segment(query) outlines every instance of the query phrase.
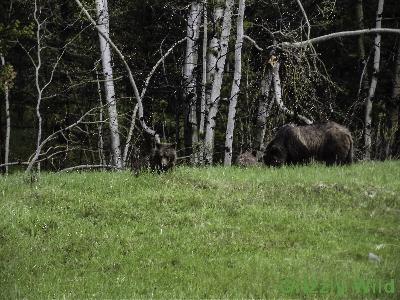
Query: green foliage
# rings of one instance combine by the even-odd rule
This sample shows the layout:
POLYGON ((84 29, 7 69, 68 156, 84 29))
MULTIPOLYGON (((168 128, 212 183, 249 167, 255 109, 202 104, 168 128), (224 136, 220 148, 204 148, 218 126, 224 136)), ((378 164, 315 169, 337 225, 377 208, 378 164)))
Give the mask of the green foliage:
POLYGON ((10 89, 13 87, 15 78, 17 74, 12 65, 8 64, 7 64, 1 68, 0 73, 0 91, 4 91, 5 89, 6 88, 10 89))
POLYGON ((39 181, 26 184, 18 174, 0 178, 0 298, 70 298, 268 298, 291 299, 295 298, 352 299, 399 298, 400 246, 399 232, 400 190, 398 179, 400 162, 385 162, 328 168, 318 165, 275 169, 259 168, 248 169, 228 168, 179 168, 170 173, 159 175, 144 173, 135 178, 128 172, 110 173, 104 172, 42 175, 39 181), (315 278, 320 283, 351 282, 358 279, 384 281, 395 280, 395 294, 375 293, 360 295, 351 290, 340 296, 337 291, 313 292, 310 296, 302 290, 286 291, 285 282, 297 282, 315 278), (380 264, 368 261, 369 251, 381 257, 380 264))
POLYGON ((28 38, 33 36, 35 26, 33 22, 28 25, 21 25, 20 21, 16 19, 13 23, 5 25, 4 23, 0 23, 0 52, 4 55, 16 40, 23 38, 28 38))

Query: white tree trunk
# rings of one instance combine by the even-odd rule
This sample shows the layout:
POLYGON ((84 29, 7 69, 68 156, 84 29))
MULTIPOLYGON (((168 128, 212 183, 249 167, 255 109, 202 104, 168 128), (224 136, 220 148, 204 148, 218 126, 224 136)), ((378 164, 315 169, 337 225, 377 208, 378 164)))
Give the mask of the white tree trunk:
MULTIPOLYGON (((207 116, 210 107, 211 97, 211 88, 208 86, 212 86, 212 85, 217 67, 218 51, 219 45, 219 41, 218 37, 215 33, 210 41, 207 53, 207 62, 206 66, 207 70, 206 79, 206 114, 207 116)), ((212 18, 215 25, 216 26, 215 31, 221 30, 219 24, 221 19, 223 18, 224 10, 222 7, 215 7, 214 9, 212 18)), ((205 117, 205 123, 207 120, 205 117)))
MULTIPOLYGON (((155 141, 160 144, 160 139, 159 134, 152 129, 148 127, 145 121, 144 116, 144 110, 142 101, 142 97, 139 91, 131 70, 123 54, 119 49, 109 37, 108 35, 101 31, 96 22, 91 16, 87 10, 79 0, 75 0, 75 2, 80 8, 90 22, 95 27, 98 32, 110 45, 114 50, 122 62, 124 67, 128 74, 129 81, 133 89, 133 91, 137 101, 138 112, 138 116, 141 126, 146 133, 154 137, 155 141)), ((146 87, 154 71, 159 63, 154 66, 152 71, 146 80, 145 86, 146 87)), ((174 46, 184 41, 187 38, 185 38, 174 44, 174 46)), ((168 53, 162 58, 159 62, 161 63, 168 53)), ((143 89, 142 94, 144 94, 145 88, 143 89)), ((169 51, 172 51, 173 46, 169 51)))
POLYGON ((199 163, 204 166, 205 160, 205 129, 210 106, 211 90, 210 86, 211 86, 214 79, 216 68, 219 41, 215 32, 221 29, 220 23, 224 13, 224 9, 221 7, 215 7, 212 14, 212 22, 215 26, 215 31, 207 48, 208 38, 208 22, 206 5, 204 5, 204 24, 203 47, 203 57, 202 92, 201 117, 199 129, 200 141, 199 140, 200 148, 199 163))
MULTIPOLYGON (((104 77, 105 79, 104 84, 106 100, 108 109, 111 140, 111 148, 115 167, 121 169, 123 164, 121 156, 118 117, 113 78, 112 61, 110 46, 102 34, 99 33, 100 49, 104 77)), ((98 20, 98 31, 101 31, 105 36, 109 37, 109 17, 107 0, 96 0, 96 4, 98 20)))
MULTIPOLYGON (((378 76, 380 63, 380 55, 381 39, 381 35, 378 33, 375 38, 374 45, 375 52, 374 53, 374 58, 373 71, 370 88, 365 103, 365 122, 364 135, 365 157, 366 161, 371 159, 371 126, 372 120, 371 116, 372 110, 372 100, 374 97, 377 84, 378 80, 378 76)), ((377 29, 381 28, 382 14, 383 12, 384 0, 379 0, 377 12, 376 17, 376 27, 377 29)))
POLYGON ((188 15, 187 30, 187 39, 185 60, 183 68, 184 90, 184 95, 189 107, 189 112, 188 121, 191 133, 191 141, 193 152, 193 163, 197 163, 198 159, 197 147, 198 139, 197 110, 196 75, 194 71, 198 61, 198 40, 199 36, 202 12, 201 4, 197 1, 192 1, 188 15))
POLYGON ((245 4, 245 0, 239 0, 239 7, 237 21, 237 34, 235 46, 235 63, 234 76, 232 84, 230 100, 228 115, 227 126, 225 141, 225 149, 224 166, 231 166, 232 162, 232 149, 233 139, 235 124, 236 111, 237 101, 240 90, 240 85, 242 73, 242 51, 244 30, 243 26, 244 18, 245 4))
POLYGON ((99 99, 99 106, 100 104, 99 111, 99 115, 98 134, 98 139, 99 137, 98 144, 99 157, 100 163, 101 165, 105 164, 104 148, 103 131, 103 109, 102 92, 98 72, 96 71, 97 86, 99 99))
POLYGON ((234 0, 226 0, 221 36, 219 42, 219 50, 217 55, 217 59, 216 68, 213 81, 210 99, 210 104, 207 121, 206 127, 205 142, 205 159, 207 164, 212 164, 213 160, 214 138, 214 131, 216 124, 216 115, 217 115, 221 89, 225 65, 226 57, 228 50, 229 38, 231 29, 231 25, 232 9, 234 4, 234 0))
POLYGON ((274 99, 269 100, 269 97, 272 85, 272 68, 267 68, 265 76, 261 81, 261 90, 262 98, 260 101, 257 114, 257 120, 256 145, 256 149, 259 153, 263 151, 264 140, 266 129, 266 123, 268 115, 273 103, 274 99))
MULTIPOLYGON (((10 154, 10 141, 11 121, 10 115, 9 96, 9 88, 7 83, 5 83, 4 86, 5 105, 6 121, 6 126, 5 147, 5 154, 4 158, 5 170, 5 174, 8 174, 9 152, 10 154)), ((1 63, 4 68, 5 66, 5 60, 4 55, 0 54, 1 63)))

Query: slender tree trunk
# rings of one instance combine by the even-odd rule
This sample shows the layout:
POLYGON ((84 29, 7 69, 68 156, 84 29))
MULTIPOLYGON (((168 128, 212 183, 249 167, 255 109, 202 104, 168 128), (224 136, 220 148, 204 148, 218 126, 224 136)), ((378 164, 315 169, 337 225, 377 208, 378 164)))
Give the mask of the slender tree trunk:
POLYGON ((201 4, 197 1, 192 1, 188 17, 187 28, 187 40, 185 61, 183 71, 185 103, 188 107, 188 118, 186 134, 190 134, 190 138, 186 138, 188 147, 193 149, 192 163, 197 163, 198 159, 198 153, 197 149, 198 137, 197 112, 197 103, 196 80, 195 67, 197 66, 198 58, 198 41, 200 29, 201 15, 201 4))
MULTIPOLYGON (((363 4, 363 0, 357 0, 356 5, 356 10, 357 28, 360 29, 364 29, 364 23, 363 4)), ((365 48, 364 35, 359 35, 357 38, 358 45, 358 49, 359 55, 360 60, 364 60, 366 55, 365 54, 365 48)))
MULTIPOLYGON (((365 122, 364 135, 365 157, 366 161, 371 159, 371 129, 372 119, 371 115, 372 111, 372 100, 374 97, 377 84, 378 80, 380 61, 381 34, 378 33, 375 38, 374 45, 375 50, 374 55, 374 60, 373 71, 370 88, 365 103, 365 122)), ((377 29, 381 28, 382 14, 383 12, 384 0, 379 0, 377 12, 376 17, 376 27, 377 29)))
MULTIPOLYGON (((26 174, 27 173, 31 172, 34 164, 38 159, 40 155, 41 148, 42 132, 42 119, 40 111, 42 96, 43 88, 40 87, 39 73, 41 68, 42 61, 41 60, 41 52, 42 48, 41 41, 41 24, 39 20, 38 11, 37 1, 35 1, 34 18, 37 26, 36 33, 37 61, 38 62, 34 63, 35 69, 35 85, 37 92, 36 115, 38 120, 37 137, 37 145, 36 150, 26 170, 26 174)), ((40 163, 38 163, 38 170, 40 173, 40 163)))
POLYGON ((201 94, 200 115, 199 132, 199 136, 200 140, 204 138, 205 119, 207 111, 206 98, 207 73, 207 54, 208 32, 208 28, 207 5, 207 0, 203 0, 203 34, 202 57, 202 79, 201 94))
POLYGON ((396 157, 400 156, 400 94, 400 44, 398 44, 397 49, 396 59, 394 71, 393 83, 391 99, 392 99, 392 106, 389 112, 388 111, 389 117, 389 139, 388 148, 386 151, 387 156, 396 157))
MULTIPOLYGON (((367 59, 366 55, 365 46, 365 39, 364 35, 359 35, 357 38, 358 51, 360 75, 361 76, 360 81, 360 85, 358 95, 359 98, 364 99, 367 97, 368 85, 367 59)), ((364 21, 363 4, 363 0, 357 0, 356 7, 356 12, 357 28, 361 30, 364 29, 364 21)))
POLYGON ((226 134, 225 141, 225 149, 224 166, 231 166, 232 162, 232 150, 235 122, 237 101, 240 90, 240 85, 242 74, 242 51, 244 30, 243 26, 244 18, 245 4, 245 0, 239 0, 239 7, 237 21, 237 34, 235 48, 235 63, 234 76, 232 84, 230 101, 228 115, 226 134))
POLYGON ((200 157, 200 163, 202 166, 205 162, 205 128, 207 124, 207 120, 209 112, 211 99, 211 89, 214 79, 215 74, 217 67, 217 61, 219 45, 218 32, 222 31, 221 30, 221 25, 220 23, 223 17, 224 11, 223 7, 216 6, 213 10, 212 17, 213 31, 212 29, 213 34, 211 38, 207 49, 207 42, 206 37, 208 36, 203 36, 203 82, 202 93, 204 93, 204 99, 205 105, 203 117, 204 117, 203 123, 200 124, 200 129, 203 131, 200 135, 201 139, 200 144, 201 150, 200 157), (204 78, 204 68, 206 73, 204 78), (204 58, 207 61, 204 64, 204 58))
MULTIPOLYGON (((109 44, 103 36, 104 35, 99 34, 101 56, 104 78, 105 78, 104 85, 109 117, 109 123, 111 139, 111 148, 113 157, 113 161, 116 168, 121 169, 123 166, 123 162, 121 157, 120 142, 118 119, 118 114, 115 95, 113 76, 111 51, 109 44)), ((107 0, 96 0, 97 13, 98 19, 98 30, 108 37, 109 35, 109 17, 107 0)))
MULTIPOLYGON (((4 83, 4 88, 5 104, 6 124, 5 146, 4 150, 5 152, 4 156, 5 172, 6 176, 8 173, 8 166, 9 160, 10 146, 11 120, 10 115, 9 94, 9 88, 7 83, 4 83)), ((4 56, 0 53, 1 65, 2 63, 3 69, 5 66, 5 60, 4 56)))
POLYGON ((272 69, 268 67, 265 71, 265 75, 261 82, 261 91, 262 97, 259 104, 257 115, 256 128, 257 128, 256 135, 255 145, 257 152, 263 152, 264 148, 264 140, 266 129, 266 123, 268 115, 273 103, 273 99, 269 99, 271 89, 272 85, 272 69))
POLYGON ((21 46, 30 59, 35 69, 35 86, 37 91, 37 95, 36 114, 38 120, 37 145, 35 152, 29 160, 28 166, 25 172, 26 174, 30 173, 36 162, 37 164, 37 169, 40 173, 40 161, 38 161, 42 148, 49 139, 47 138, 42 142, 42 125, 43 121, 40 110, 41 106, 42 97, 43 93, 46 89, 52 82, 54 75, 56 69, 66 49, 66 46, 53 65, 49 80, 41 86, 40 83, 41 83, 40 72, 42 65, 42 59, 41 52, 44 48, 42 45, 43 36, 41 36, 42 25, 46 23, 44 22, 41 23, 39 19, 41 10, 38 6, 37 0, 34 0, 34 10, 33 15, 36 25, 36 60, 31 56, 30 52, 25 49, 21 44, 21 46))
POLYGON ((100 83, 99 79, 99 75, 97 71, 96 70, 97 85, 99 101, 100 108, 99 110, 99 114, 98 135, 98 150, 100 163, 101 165, 106 164, 104 153, 104 149, 103 130, 103 109, 102 92, 100 83))
POLYGON ((217 59, 216 68, 213 81, 210 99, 210 106, 208 115, 207 119, 205 139, 205 159, 207 164, 212 164, 213 160, 214 144, 214 132, 216 124, 216 115, 217 115, 223 76, 227 52, 228 52, 228 46, 231 28, 231 24, 232 10, 234 4, 234 0, 226 0, 222 29, 221 36, 219 42, 219 50, 217 55, 217 59))
POLYGON ((202 57, 202 76, 201 93, 200 114, 199 133, 198 146, 199 144, 198 151, 199 155, 198 156, 200 166, 204 164, 204 142, 205 124, 205 120, 207 116, 208 112, 208 105, 206 97, 207 87, 207 62, 208 28, 207 3, 207 0, 203 0, 203 34, 202 57))
MULTIPOLYGON (((213 31, 213 35, 210 41, 209 46, 207 53, 207 76, 206 81, 208 85, 212 86, 217 67, 218 54, 219 44, 218 33, 222 30, 220 22, 223 17, 224 13, 224 8, 218 6, 214 8, 212 18, 214 26, 213 31)), ((211 99, 211 88, 206 88, 206 108, 207 112, 209 111, 211 99)))

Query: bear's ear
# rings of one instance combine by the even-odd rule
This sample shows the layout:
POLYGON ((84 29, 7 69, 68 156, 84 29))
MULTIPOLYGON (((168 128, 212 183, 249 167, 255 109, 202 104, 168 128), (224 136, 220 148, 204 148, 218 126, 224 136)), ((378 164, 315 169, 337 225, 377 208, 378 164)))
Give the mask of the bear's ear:
POLYGON ((175 149, 176 151, 177 144, 178 143, 174 142, 170 144, 170 147, 175 149))

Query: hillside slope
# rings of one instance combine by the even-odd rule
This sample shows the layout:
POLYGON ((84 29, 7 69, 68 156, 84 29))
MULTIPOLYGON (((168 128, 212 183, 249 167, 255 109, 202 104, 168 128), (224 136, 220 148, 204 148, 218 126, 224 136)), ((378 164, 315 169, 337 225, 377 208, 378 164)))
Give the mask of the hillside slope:
POLYGON ((272 169, 263 168, 245 169, 220 167, 199 169, 179 168, 170 173, 161 175, 145 174, 135 177, 129 173, 93 172, 65 174, 43 174, 38 182, 29 185, 20 174, 0 178, 0 298, 71 298, 297 298, 302 296, 333 299, 352 298, 400 299, 400 162, 384 162, 329 168, 318 165, 272 169))

